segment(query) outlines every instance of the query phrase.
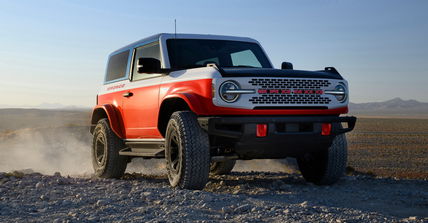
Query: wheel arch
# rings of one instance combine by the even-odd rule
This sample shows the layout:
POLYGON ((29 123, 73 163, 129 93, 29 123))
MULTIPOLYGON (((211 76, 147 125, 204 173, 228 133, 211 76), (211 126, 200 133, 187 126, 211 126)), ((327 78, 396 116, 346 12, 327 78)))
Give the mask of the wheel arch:
POLYGON ((99 105, 94 108, 92 113, 91 120, 91 124, 90 131, 92 134, 95 128, 95 127, 100 119, 107 118, 109 122, 109 124, 113 132, 120 138, 125 138, 124 126, 123 125, 123 120, 121 117, 120 113, 117 108, 113 105, 109 104, 104 104, 106 105, 99 105))
POLYGON ((178 95, 174 95, 164 99, 161 104, 159 108, 158 125, 158 129, 160 133, 163 137, 165 137, 167 125, 170 118, 173 113, 177 111, 193 111, 189 105, 189 101, 186 97, 178 95))

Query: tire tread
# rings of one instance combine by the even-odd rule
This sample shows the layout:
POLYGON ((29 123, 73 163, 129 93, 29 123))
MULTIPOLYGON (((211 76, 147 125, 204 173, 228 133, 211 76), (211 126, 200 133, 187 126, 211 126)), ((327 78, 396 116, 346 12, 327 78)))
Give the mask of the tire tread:
POLYGON ((179 187, 183 189, 203 189, 208 181, 210 160, 209 141, 207 133, 200 127, 195 114, 189 111, 179 111, 173 113, 170 119, 175 120, 178 125, 180 133, 183 151, 182 155, 183 159, 182 165, 183 165, 179 183, 179 187))

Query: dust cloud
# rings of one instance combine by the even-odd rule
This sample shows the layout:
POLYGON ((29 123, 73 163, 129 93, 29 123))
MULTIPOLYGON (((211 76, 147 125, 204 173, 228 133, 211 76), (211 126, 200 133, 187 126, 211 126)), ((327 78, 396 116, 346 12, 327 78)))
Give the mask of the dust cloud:
MULTIPOLYGON (((89 177, 93 176, 93 170, 91 156, 91 147, 92 137, 89 132, 89 128, 85 126, 65 126, 61 127, 27 128, 0 134, 0 172, 10 172, 15 171, 30 172, 36 172, 44 174, 53 174, 58 171, 63 175, 77 176, 82 177, 89 177)), ((138 158, 134 158, 131 163, 129 163, 126 171, 130 173, 136 172, 145 174, 158 175, 166 174, 164 160, 150 160, 138 158)))
POLYGON ((92 170, 90 155, 90 136, 87 127, 55 127, 53 128, 30 128, 17 130, 0 136, 0 171, 4 172, 15 171, 30 171, 39 172, 45 174, 52 174, 56 172, 66 175, 81 175, 90 174, 92 170))
MULTIPOLYGON (((38 172, 44 174, 53 174, 58 171, 63 175, 77 176, 82 177, 89 177, 93 175, 93 171, 91 157, 91 145, 92 137, 87 126, 63 126, 59 127, 50 127, 28 128, 7 132, 0 133, 0 172, 22 171, 27 172, 38 172)), ((281 160, 260 160, 238 161, 233 171, 242 172, 253 171, 280 172, 295 173, 297 168, 294 159, 285 159, 281 160)), ((134 158, 127 168, 127 173, 139 173, 153 175, 166 175, 164 159, 155 159, 151 160, 139 158, 134 158)))
POLYGON ((233 171, 242 172, 254 171, 263 172, 278 172, 293 173, 297 173, 298 171, 297 163, 295 159, 293 158, 289 158, 285 159, 271 159, 249 160, 238 160, 233 171))

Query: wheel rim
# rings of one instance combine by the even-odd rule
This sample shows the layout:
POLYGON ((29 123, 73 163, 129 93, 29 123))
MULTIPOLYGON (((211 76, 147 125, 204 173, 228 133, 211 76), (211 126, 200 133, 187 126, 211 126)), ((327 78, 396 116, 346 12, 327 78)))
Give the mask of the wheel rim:
POLYGON ((180 140, 177 133, 174 130, 171 135, 169 141, 169 148, 170 152, 168 157, 169 169, 170 169, 172 173, 177 174, 179 173, 181 166, 181 151, 180 147, 181 145, 180 140))
POLYGON ((96 139, 95 146, 94 150, 95 149, 94 153, 96 162, 98 166, 102 166, 105 161, 106 157, 106 143, 104 135, 105 134, 99 133, 96 139))

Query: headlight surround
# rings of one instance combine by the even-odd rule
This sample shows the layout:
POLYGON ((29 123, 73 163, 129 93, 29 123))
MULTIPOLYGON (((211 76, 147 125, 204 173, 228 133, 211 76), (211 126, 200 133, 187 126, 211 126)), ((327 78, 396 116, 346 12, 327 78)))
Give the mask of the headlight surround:
POLYGON ((347 91, 346 87, 343 83, 339 83, 335 88, 334 90, 327 90, 326 89, 325 94, 330 94, 335 96, 338 101, 342 103, 346 101, 347 99, 347 91))
POLYGON ((339 102, 343 102, 346 101, 347 97, 346 87, 342 84, 340 84, 335 87, 335 92, 336 90, 337 94, 334 94, 334 95, 339 102))
POLYGON ((229 80, 222 83, 219 88, 219 94, 222 100, 228 103, 232 103, 238 100, 240 96, 240 94, 234 93, 225 93, 229 90, 236 90, 240 89, 240 87, 238 83, 234 81, 229 80))

